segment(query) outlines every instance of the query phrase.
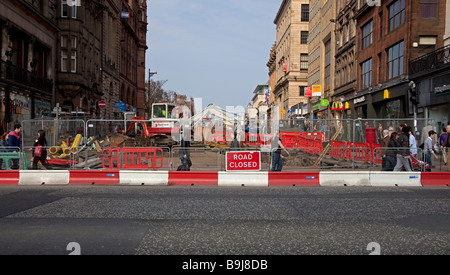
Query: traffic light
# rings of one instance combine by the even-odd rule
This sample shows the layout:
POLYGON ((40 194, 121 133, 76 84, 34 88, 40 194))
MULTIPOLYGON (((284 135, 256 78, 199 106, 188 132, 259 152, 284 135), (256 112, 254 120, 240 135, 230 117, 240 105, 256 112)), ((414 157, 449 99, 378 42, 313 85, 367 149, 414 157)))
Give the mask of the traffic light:
POLYGON ((409 89, 410 95, 410 99, 411 103, 415 105, 419 104, 419 97, 416 86, 415 85, 409 88, 411 89, 409 89))

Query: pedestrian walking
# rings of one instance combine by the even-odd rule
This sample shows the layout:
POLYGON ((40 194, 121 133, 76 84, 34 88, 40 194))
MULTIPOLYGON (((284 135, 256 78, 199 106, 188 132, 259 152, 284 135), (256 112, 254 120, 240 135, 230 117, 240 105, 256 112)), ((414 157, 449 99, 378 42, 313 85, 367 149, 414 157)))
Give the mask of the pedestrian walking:
POLYGON ((286 152, 289 157, 291 155, 290 154, 285 148, 282 143, 281 139, 280 139, 278 131, 274 134, 271 144, 272 162, 272 171, 275 172, 280 172, 282 171, 283 163, 281 155, 282 149, 286 152))
MULTIPOLYGON (((0 138, 0 152, 8 152, 8 132, 7 134, 6 132, 2 134, 0 138)), ((3 168, 3 159, 0 158, 0 170, 4 169, 3 168)))
MULTIPOLYGON (((447 125, 446 130, 447 128, 447 138, 445 143, 444 144, 444 145, 447 149, 447 160, 449 160, 450 158, 450 125, 447 125)), ((447 162, 448 167, 448 171, 450 171, 450 161, 447 162)))
POLYGON ((418 153, 417 142, 415 137, 412 132, 411 128, 409 128, 409 139, 410 153, 416 158, 418 153))
POLYGON ((32 168, 33 170, 37 170, 38 169, 38 165, 39 161, 47 170, 52 170, 52 168, 50 164, 48 164, 47 159, 47 148, 46 150, 47 145, 47 141, 45 137, 45 131, 43 130, 39 130, 38 133, 38 137, 35 141, 33 151, 33 164, 32 168))
POLYGON ((411 162, 409 144, 409 133, 410 129, 407 125, 403 125, 402 130, 397 140, 398 146, 397 157, 396 166, 394 167, 394 171, 401 171, 403 166, 406 171, 412 171, 412 167, 411 162))
POLYGON ((382 170, 383 172, 385 167, 386 161, 386 154, 387 148, 389 145, 390 139, 389 130, 386 129, 382 131, 383 137, 381 142, 381 146, 380 153, 382 157, 382 170))
MULTIPOLYGON (((21 143, 22 139, 21 135, 22 127, 20 124, 15 124, 14 129, 14 131, 9 132, 8 141, 8 145, 10 152, 20 152, 21 143)), ((20 167, 19 159, 12 159, 12 165, 11 169, 16 170, 18 170, 20 167)))
POLYGON ((432 130, 428 132, 428 138, 425 140, 424 145, 424 152, 423 150, 424 158, 425 162, 429 164, 429 168, 424 169, 429 172, 431 172, 431 170, 433 163, 431 155, 433 155, 436 159, 437 160, 439 159, 434 150, 433 140, 436 136, 436 132, 432 130))
POLYGON ((443 158, 444 164, 447 165, 448 161, 447 151, 448 149, 445 145, 447 139, 448 133, 447 129, 449 126, 445 127, 447 128, 443 128, 443 133, 440 135, 439 140, 439 146, 440 146, 443 158))
POLYGON ((387 147, 388 147, 385 152, 386 160, 385 158, 385 163, 383 167, 382 171, 393 171, 393 170, 396 165, 397 159, 396 161, 397 156, 397 152, 398 142, 397 144, 398 133, 396 132, 392 132, 389 138, 389 142, 387 147))
POLYGON ((238 140, 238 136, 237 132, 233 132, 235 133, 232 135, 234 135, 233 140, 231 143, 230 147, 230 151, 239 151, 240 149, 240 145, 238 140))

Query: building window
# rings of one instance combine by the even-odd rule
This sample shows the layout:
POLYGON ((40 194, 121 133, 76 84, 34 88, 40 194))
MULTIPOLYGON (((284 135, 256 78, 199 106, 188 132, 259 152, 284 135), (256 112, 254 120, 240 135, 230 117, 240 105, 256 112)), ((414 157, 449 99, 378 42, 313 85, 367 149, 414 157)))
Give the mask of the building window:
POLYGON ((372 59, 368 59, 368 60, 362 63, 361 62, 362 78, 362 89, 364 89, 372 86, 372 59))
POLYGON ((76 51, 72 51, 71 54, 71 71, 72 73, 76 73, 77 71, 77 53, 76 51))
POLYGON ((325 52, 326 58, 325 71, 325 78, 326 90, 330 90, 331 84, 331 40, 328 40, 325 44, 325 52))
POLYGON ((77 49, 77 37, 76 36, 72 36, 71 38, 72 42, 72 49, 77 49))
POLYGON ((303 70, 308 70, 308 54, 301 54, 300 57, 300 70, 305 71, 303 70))
POLYGON ((61 44, 61 48, 66 48, 67 46, 67 36, 63 35, 61 37, 61 42, 60 40, 61 44))
POLYGON ((364 49, 371 45, 372 43, 373 24, 373 20, 372 20, 366 24, 362 27, 362 49, 364 49))
POLYGON ((397 44, 396 44, 388 49, 388 79, 391 79, 399 76, 403 74, 404 58, 404 43, 403 41, 397 44))
POLYGON ((299 96, 303 96, 301 97, 305 96, 305 91, 306 87, 304 86, 299 86, 299 96))
POLYGON ((303 44, 308 44, 308 31, 301 31, 301 39, 300 43, 303 44))
POLYGON ((67 72, 68 68, 68 57, 67 50, 61 50, 61 72, 67 72))
POLYGON ((67 2, 66 0, 62 0, 61 5, 61 17, 66 18, 68 17, 68 7, 67 2))
POLYGON ((390 31, 394 30, 404 23, 405 21, 405 0, 395 0, 389 7, 389 29, 390 31))
POLYGON ((72 18, 77 18, 77 6, 73 5, 71 8, 71 14, 72 18))
POLYGON ((438 14, 437 15, 438 7, 438 0, 420 0, 420 17, 423 18, 436 18, 438 14))
POLYGON ((309 4, 302 4, 301 7, 301 22, 309 22, 309 4))

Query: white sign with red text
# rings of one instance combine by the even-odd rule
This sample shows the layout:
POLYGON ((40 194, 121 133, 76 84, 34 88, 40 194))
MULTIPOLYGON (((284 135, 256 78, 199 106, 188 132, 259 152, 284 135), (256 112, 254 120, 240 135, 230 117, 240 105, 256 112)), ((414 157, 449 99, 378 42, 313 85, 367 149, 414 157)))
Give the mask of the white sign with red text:
POLYGON ((252 152, 248 151, 244 152, 239 151, 235 152, 226 152, 226 171, 261 171, 261 152, 257 151, 252 152))

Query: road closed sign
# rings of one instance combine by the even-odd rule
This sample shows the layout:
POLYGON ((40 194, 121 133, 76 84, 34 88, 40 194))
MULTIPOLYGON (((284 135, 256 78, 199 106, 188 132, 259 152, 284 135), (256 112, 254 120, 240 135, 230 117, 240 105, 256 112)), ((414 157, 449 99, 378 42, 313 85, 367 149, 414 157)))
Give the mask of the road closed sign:
POLYGON ((261 171, 261 152, 226 152, 226 171, 261 171))

